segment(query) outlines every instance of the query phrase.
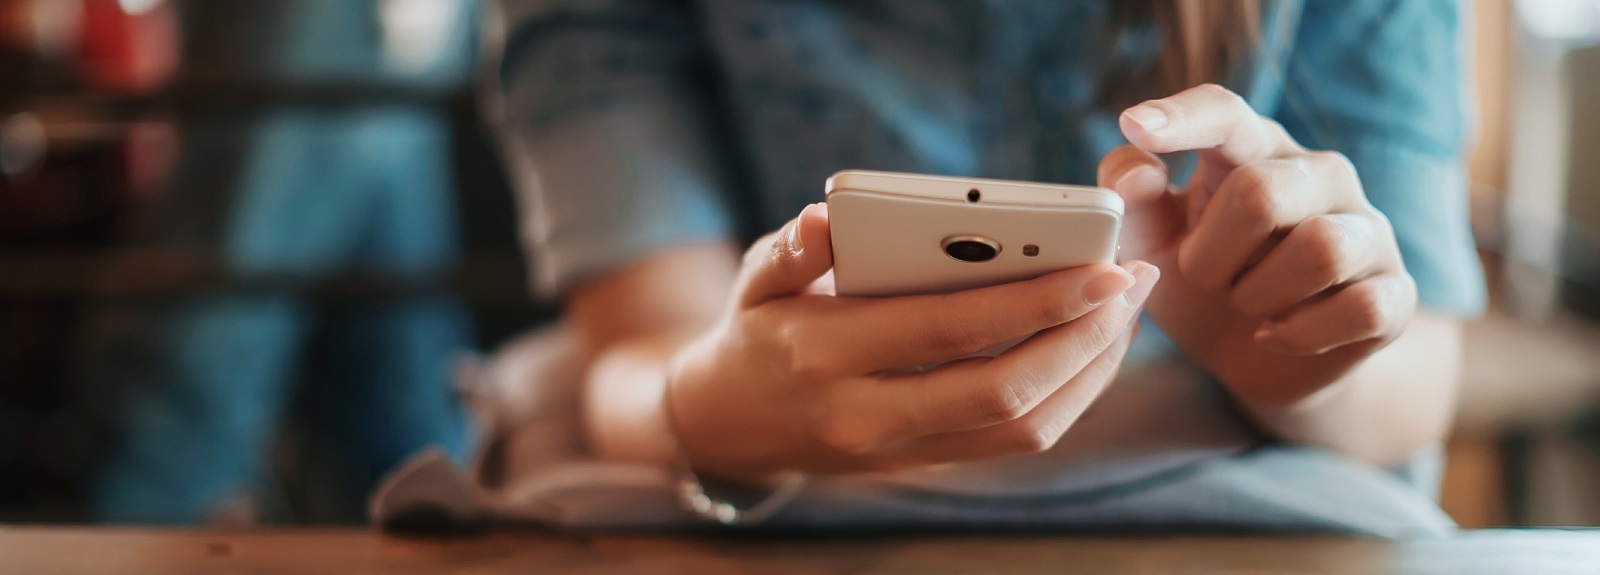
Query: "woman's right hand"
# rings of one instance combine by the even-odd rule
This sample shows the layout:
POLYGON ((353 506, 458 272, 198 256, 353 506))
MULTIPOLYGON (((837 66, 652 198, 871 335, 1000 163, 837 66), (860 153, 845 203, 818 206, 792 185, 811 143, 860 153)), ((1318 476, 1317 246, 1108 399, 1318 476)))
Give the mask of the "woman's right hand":
POLYGON ((696 470, 734 480, 764 481, 789 470, 816 473, 892 470, 1042 451, 1052 446, 1115 376, 1140 308, 1160 274, 1148 263, 1086 266, 1020 282, 941 295, 866 298, 832 296, 830 236, 825 205, 813 205, 779 231, 760 239, 746 254, 731 304, 717 325, 675 355, 667 375, 666 403, 680 448, 696 470), (1024 342, 992 358, 966 356, 1027 336, 1024 342), (938 362, 950 362, 924 372, 907 369, 938 362))

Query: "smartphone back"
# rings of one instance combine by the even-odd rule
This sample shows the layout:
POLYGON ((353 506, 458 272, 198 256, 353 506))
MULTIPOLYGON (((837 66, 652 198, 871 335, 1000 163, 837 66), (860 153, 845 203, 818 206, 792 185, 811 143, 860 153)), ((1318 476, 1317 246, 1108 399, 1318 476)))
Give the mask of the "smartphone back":
MULTIPOLYGON (((914 189, 927 189, 928 193, 909 193, 904 189, 855 189, 848 180, 837 176, 831 181, 827 199, 832 230, 835 282, 839 295, 878 296, 942 293, 1017 281, 1091 263, 1114 263, 1121 220, 1120 197, 1113 202, 1093 195, 1088 206, 1081 200, 1085 195, 1111 193, 1091 188, 907 175, 924 181, 911 183, 914 189), (985 202, 979 191, 997 199, 985 202)), ((892 188, 896 185, 877 185, 869 187, 892 188)), ((863 180, 870 185, 881 180, 863 180)))

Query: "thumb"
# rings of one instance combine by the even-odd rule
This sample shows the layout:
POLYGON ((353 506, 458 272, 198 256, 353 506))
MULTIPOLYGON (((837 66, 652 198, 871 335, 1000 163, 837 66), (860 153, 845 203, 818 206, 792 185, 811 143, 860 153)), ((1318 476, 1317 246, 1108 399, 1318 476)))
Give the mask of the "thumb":
POLYGON ((745 253, 739 299, 740 306, 749 307, 777 298, 793 295, 804 291, 832 267, 831 238, 826 204, 812 204, 803 209, 799 216, 779 230, 760 239, 745 253))
POLYGON ((1179 235, 1187 226, 1185 209, 1182 196, 1173 192, 1165 164, 1155 155, 1131 145, 1125 145, 1112 151, 1102 159, 1098 172, 1098 186, 1114 191, 1122 197, 1126 206, 1121 243, 1121 258, 1125 261, 1135 259, 1157 259, 1160 254, 1175 245, 1179 235))

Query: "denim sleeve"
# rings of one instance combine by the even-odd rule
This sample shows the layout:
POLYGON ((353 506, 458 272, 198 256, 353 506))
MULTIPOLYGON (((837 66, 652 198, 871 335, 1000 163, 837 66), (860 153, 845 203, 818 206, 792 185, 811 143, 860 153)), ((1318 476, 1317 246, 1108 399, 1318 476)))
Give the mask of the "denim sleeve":
POLYGON ((680 2, 608 0, 530 1, 502 0, 500 7, 507 24, 501 61, 495 72, 501 117, 496 120, 521 210, 523 244, 531 256, 534 284, 541 295, 555 296, 587 277, 628 264, 659 248, 733 237, 732 224, 721 193, 727 177, 707 102, 706 54, 690 15, 680 2))
POLYGON ((1467 317, 1481 312, 1486 299, 1483 275, 1471 233, 1463 156, 1468 129, 1462 6, 1455 0, 1305 0, 1298 35, 1284 75, 1282 102, 1274 116, 1305 146, 1346 153, 1357 169, 1370 201, 1392 221, 1405 264, 1417 283, 1423 307, 1467 317))

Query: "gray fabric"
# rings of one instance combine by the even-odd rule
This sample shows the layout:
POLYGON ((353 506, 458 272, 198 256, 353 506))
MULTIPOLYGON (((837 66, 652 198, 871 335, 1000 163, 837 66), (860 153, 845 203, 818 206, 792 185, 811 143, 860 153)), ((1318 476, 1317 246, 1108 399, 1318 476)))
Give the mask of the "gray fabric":
MULTIPOLYGON (((1389 473, 1318 449, 1266 444, 1238 444, 1245 437, 1210 426, 1187 446, 1129 453, 1112 462, 1094 460, 1094 454, 1071 454, 1083 434, 1104 433, 1091 427, 1073 429, 1053 451, 1031 457, 1049 465, 1031 466, 1018 459, 897 474, 872 474, 814 478, 800 497, 762 527, 767 529, 872 530, 996 528, 1114 530, 1128 529, 1317 531, 1399 538, 1443 536, 1453 529, 1453 522, 1432 502, 1439 454, 1423 454, 1404 469, 1389 473), (989 478, 973 470, 988 466, 989 478)), ((442 452, 422 453, 385 479, 371 503, 373 521, 391 524, 428 509, 464 521, 485 519, 523 521, 579 529, 665 529, 701 524, 678 506, 667 468, 594 460, 585 449, 579 408, 581 381, 573 333, 560 327, 526 335, 466 372, 461 386, 485 437, 471 467, 457 469, 442 452)), ((1133 410, 1150 404, 1133 395, 1125 403, 1133 410)))

